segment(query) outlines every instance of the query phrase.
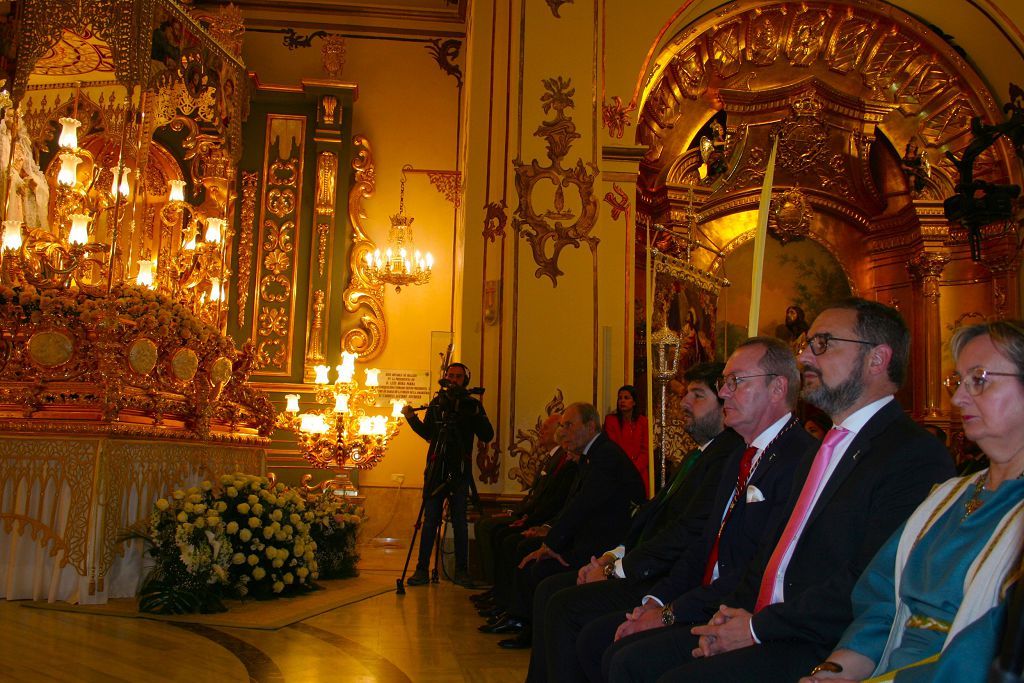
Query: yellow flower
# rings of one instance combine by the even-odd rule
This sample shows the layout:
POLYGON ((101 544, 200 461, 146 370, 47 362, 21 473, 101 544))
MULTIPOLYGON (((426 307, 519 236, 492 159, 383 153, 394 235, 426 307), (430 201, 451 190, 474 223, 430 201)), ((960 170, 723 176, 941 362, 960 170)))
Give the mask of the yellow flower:
POLYGON ((300 579, 304 579, 309 573, 309 569, 305 567, 299 567, 296 571, 296 573, 300 579))
POLYGON ((242 553, 235 553, 232 557, 232 564, 237 565, 243 564, 246 560, 246 556, 242 553))
POLYGON ((238 493, 237 489, 233 486, 229 486, 226 490, 227 495, 232 498, 237 497, 238 493))
POLYGON ((202 514, 205 510, 206 512, 206 505, 202 503, 196 503, 194 506, 194 511, 199 514, 202 514))
POLYGON ((239 533, 240 540, 244 542, 248 542, 252 537, 252 532, 248 529, 242 529, 239 533))
POLYGON ((206 525, 206 519, 203 517, 197 517, 194 522, 196 528, 203 529, 206 525))
POLYGON ((253 569, 252 574, 253 578, 258 581, 265 577, 266 572, 262 567, 258 567, 258 566, 253 569))
POLYGON ((239 529, 237 522, 232 521, 227 524, 226 528, 226 532, 232 535, 237 533, 239 529))
POLYGON ((205 481, 201 482, 200 487, 203 491, 207 491, 211 490, 212 486, 212 483, 208 480, 203 480, 205 481))
POLYGON ((289 572, 290 573, 285 573, 283 577, 282 578, 284 583, 289 585, 293 583, 294 579, 294 576, 289 572))
POLYGON ((258 517, 250 517, 248 521, 248 526, 253 529, 260 527, 262 523, 258 517))
POLYGON ((281 593, 284 589, 284 583, 280 581, 274 582, 272 589, 274 593, 281 593))
POLYGON ((263 506, 258 503, 254 505, 251 507, 253 514, 257 515, 261 515, 263 512, 263 506))
POLYGON ((283 517, 283 512, 279 509, 275 509, 270 516, 275 523, 280 522, 283 517))
POLYGON ((270 527, 265 527, 263 530, 263 535, 266 540, 270 540, 275 534, 274 530, 270 527))
POLYGON ((274 539, 280 542, 286 540, 288 536, 285 532, 281 531, 273 532, 274 539))
POLYGON ((251 494, 247 497, 247 498, 249 505, 256 505, 259 501, 259 500, 258 496, 251 494))
POLYGON ((236 506, 237 512, 241 514, 248 514, 250 511, 250 506, 246 503, 241 503, 236 506))
POLYGON ((288 559, 289 553, 289 552, 287 548, 282 548, 277 551, 277 556, 284 560, 288 559))
POLYGON ((176 489, 173 494, 173 498, 176 500, 180 500, 184 498, 185 492, 180 489, 176 489))
POLYGON ((226 485, 230 484, 233 480, 233 478, 229 475, 221 475, 220 480, 221 484, 226 485))
POLYGON ((292 525, 296 525, 301 522, 301 518, 297 513, 293 513, 289 515, 289 520, 292 525))
POLYGON ((279 568, 283 567, 284 561, 285 560, 278 558, 276 558, 272 560, 272 566, 275 568, 279 568))
POLYGON ((276 556, 278 551, 275 547, 271 546, 267 546, 265 549, 265 554, 267 558, 273 560, 276 556))
POLYGON ((178 513, 177 517, 177 521, 182 523, 187 522, 188 518, 188 515, 183 511, 178 513))
POLYGON ((185 503, 183 507, 183 511, 187 513, 191 513, 195 511, 194 505, 191 503, 185 503))
POLYGON ((158 510, 164 511, 168 509, 169 505, 168 499, 161 498, 156 501, 156 506, 158 510))
POLYGON ((223 501, 219 501, 215 504, 215 508, 217 512, 222 513, 227 510, 227 503, 223 501))
POLYGON ((250 566, 254 566, 258 564, 259 560, 258 556, 254 555, 255 554, 250 554, 247 559, 247 561, 250 566))

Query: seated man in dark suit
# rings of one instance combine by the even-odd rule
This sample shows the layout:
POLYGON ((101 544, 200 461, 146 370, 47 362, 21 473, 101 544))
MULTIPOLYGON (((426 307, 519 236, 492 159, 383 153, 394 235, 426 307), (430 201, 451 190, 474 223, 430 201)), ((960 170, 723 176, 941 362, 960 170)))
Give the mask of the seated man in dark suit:
POLYGON ((552 521, 538 548, 524 556, 518 565, 509 616, 525 624, 519 638, 500 641, 503 647, 519 648, 529 645, 530 606, 536 586, 544 578, 585 564, 590 557, 602 552, 606 536, 620 537, 628 531, 632 509, 645 498, 642 480, 626 454, 601 431, 600 415, 592 404, 574 403, 567 407, 560 423, 560 443, 568 450, 581 453, 578 475, 563 509, 552 521))
MULTIPOLYGON (((763 683, 796 681, 829 653, 852 618, 851 593, 854 583, 882 544, 926 496, 933 485, 953 475, 952 460, 943 446, 904 413, 893 397, 904 378, 909 357, 910 333, 898 312, 877 302, 849 298, 828 308, 815 320, 799 358, 803 364, 804 398, 827 413, 835 425, 816 452, 800 464, 785 523, 778 532, 765 538, 734 592, 708 596, 707 606, 722 605, 707 624, 677 624, 672 608, 662 611, 664 627, 623 637, 604 653, 603 675, 613 681, 756 681, 763 683)), ((722 396, 738 395, 749 383, 723 387, 722 396)))
MULTIPOLYGON (((489 583, 495 583, 495 559, 505 538, 549 521, 561 508, 575 475, 575 463, 570 462, 565 451, 555 443, 555 434, 560 418, 560 412, 548 416, 542 423, 538 431, 537 450, 545 456, 534 482, 526 496, 511 510, 498 514, 486 516, 475 523, 475 534, 484 576, 489 583)), ((493 598, 493 590, 471 597, 479 605, 493 598)))
MULTIPOLYGON (((548 605, 544 636, 555 647, 548 659, 548 681, 576 681, 600 678, 600 658, 619 631, 641 631, 661 623, 661 610, 667 604, 702 616, 705 592, 712 589, 729 590, 737 584, 743 568, 756 550, 758 537, 776 527, 782 519, 797 464, 815 443, 792 413, 799 389, 799 373, 792 351, 780 339, 750 338, 733 352, 716 384, 744 386, 743 394, 723 400, 723 423, 735 431, 746 446, 733 451, 718 481, 708 483, 714 492, 711 510, 696 540, 689 537, 682 523, 625 557, 623 580, 575 587, 557 594, 548 605), (636 607, 631 619, 623 623, 623 613, 636 607)), ((707 389, 690 382, 687 395, 707 389)), ((718 397, 708 390, 709 399, 717 403, 718 397)))

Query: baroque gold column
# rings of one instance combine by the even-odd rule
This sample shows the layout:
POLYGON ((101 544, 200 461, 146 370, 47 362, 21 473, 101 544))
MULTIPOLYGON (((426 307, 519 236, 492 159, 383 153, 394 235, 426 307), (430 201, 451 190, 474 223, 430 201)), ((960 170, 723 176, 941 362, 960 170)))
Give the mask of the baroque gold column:
POLYGON ((920 293, 923 300, 925 341, 924 416, 929 417, 939 417, 939 411, 941 384, 941 325, 939 304, 940 294, 940 278, 949 258, 947 254, 936 252, 921 252, 912 258, 907 265, 908 272, 915 285, 920 285, 920 293))

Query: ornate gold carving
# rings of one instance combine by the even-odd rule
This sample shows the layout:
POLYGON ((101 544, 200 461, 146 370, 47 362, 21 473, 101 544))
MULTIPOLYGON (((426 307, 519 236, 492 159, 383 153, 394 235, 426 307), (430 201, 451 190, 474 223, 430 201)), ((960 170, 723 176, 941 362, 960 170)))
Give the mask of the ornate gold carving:
POLYGON ((323 347, 323 314, 325 306, 325 295, 323 290, 315 290, 313 298, 313 317, 308 334, 308 342, 305 360, 306 373, 312 376, 312 367, 325 363, 325 358, 323 347))
POLYGON ((454 62, 458 59, 462 42, 456 39, 451 39, 443 40, 438 38, 429 40, 429 44, 424 46, 432 55, 440 68, 446 73, 456 79, 457 83, 457 87, 461 88, 463 84, 463 78, 460 66, 454 62))
POLYGON ((613 96, 610 103, 602 103, 602 120, 603 124, 608 130, 610 136, 619 139, 623 137, 625 127, 633 124, 629 119, 629 114, 636 110, 635 105, 627 106, 623 104, 621 97, 617 96, 613 96))
POLYGON ((805 9, 797 14, 792 24, 787 45, 787 51, 790 63, 795 66, 808 66, 817 59, 825 43, 826 37, 826 25, 831 14, 831 10, 805 9))
POLYGON ((462 174, 457 171, 449 171, 427 170, 428 180, 443 196, 457 208, 461 205, 462 185, 462 174))
POLYGON ((267 124, 265 181, 267 188, 263 207, 262 230, 256 278, 258 285, 255 306, 255 321, 253 339, 256 345, 255 365, 261 374, 291 374, 291 353, 294 330, 295 280, 297 273, 295 245, 295 232, 299 217, 298 197, 302 194, 301 182, 305 143, 305 117, 269 114, 267 124))
POLYGON ((244 18, 241 10, 235 5, 230 3, 220 9, 218 13, 209 15, 209 30, 212 37, 235 57, 241 57, 245 31, 244 26, 244 18))
POLYGON ((508 218, 506 201, 503 199, 498 201, 488 203, 485 207, 485 213, 484 228, 482 232, 484 239, 493 243, 497 238, 505 236, 505 228, 508 218))
POLYGON ((594 163, 587 163, 591 170, 587 171, 582 160, 578 160, 572 169, 564 169, 562 163, 574 141, 580 137, 571 117, 565 116, 565 110, 574 107, 572 97, 576 91, 571 86, 571 79, 555 78, 543 80, 546 93, 540 98, 544 114, 554 109, 554 118, 541 124, 534 134, 547 140, 548 165, 542 167, 536 159, 527 164, 518 158, 514 161, 519 207, 514 214, 513 226, 530 244, 537 267, 536 277, 548 276, 556 287, 557 278, 564 273, 558 268, 558 260, 561 250, 570 245, 578 248, 581 242, 587 242, 593 251, 597 248, 599 239, 590 235, 597 216, 597 201, 592 191, 598 170, 594 163), (533 206, 533 191, 539 181, 552 182, 556 187, 553 206, 543 211, 533 206), (579 196, 579 216, 574 213, 572 205, 567 205, 563 189, 574 186, 579 196))
POLYGON ((333 80, 337 80, 341 78, 343 69, 345 64, 346 48, 346 43, 344 37, 334 34, 330 34, 324 38, 321 49, 321 64, 328 78, 333 80))
POLYGON ((936 303, 940 294, 939 283, 941 275, 950 258, 947 254, 935 252, 920 252, 907 263, 907 269, 911 279, 922 284, 924 298, 936 303))
POLYGON ((383 306, 383 284, 375 281, 366 274, 366 255, 373 252, 375 245, 367 236, 362 224, 366 216, 362 202, 372 196, 375 191, 375 169, 369 141, 361 135, 353 137, 353 146, 357 151, 353 158, 352 167, 355 172, 355 181, 349 193, 348 212, 353 231, 350 257, 351 277, 343 295, 345 310, 351 314, 365 308, 360 318, 359 326, 344 332, 342 339, 343 350, 358 354, 365 361, 375 358, 383 349, 387 339, 387 329, 383 306))
POLYGON ((146 338, 140 338, 132 342, 128 348, 128 362, 131 369, 138 374, 144 376, 149 374, 156 366, 158 358, 158 348, 155 342, 146 338))
POLYGON ((783 244, 805 238, 809 233, 813 211, 805 195, 797 188, 792 188, 773 198, 770 203, 769 214, 769 231, 783 244))
POLYGON ((255 172, 242 172, 242 181, 241 225, 237 251, 238 265, 237 299, 238 303, 238 323, 240 327, 244 327, 246 319, 246 312, 251 285, 252 265, 252 259, 254 239, 256 194, 259 184, 259 174, 255 172))
POLYGON ((28 340, 28 350, 29 356, 33 362, 46 368, 53 368, 65 364, 72 358, 74 351, 74 343, 71 337, 64 331, 52 330, 45 330, 34 333, 28 340))
POLYGON ((321 98, 321 113, 320 122, 325 124, 334 125, 341 123, 336 121, 337 107, 338 101, 336 97, 332 95, 327 95, 321 98))
POLYGON ((550 415, 563 412, 565 408, 561 389, 556 389, 552 399, 546 404, 544 414, 536 419, 534 426, 526 430, 518 429, 509 450, 509 457, 518 458, 518 465, 510 469, 507 476, 509 480, 518 481, 523 491, 529 489, 534 483, 547 454, 538 449, 540 427, 545 419, 550 415))
POLYGON ((317 167, 317 188, 315 204, 317 215, 333 215, 334 211, 337 179, 338 158, 335 153, 328 151, 321 151, 318 156, 317 167))

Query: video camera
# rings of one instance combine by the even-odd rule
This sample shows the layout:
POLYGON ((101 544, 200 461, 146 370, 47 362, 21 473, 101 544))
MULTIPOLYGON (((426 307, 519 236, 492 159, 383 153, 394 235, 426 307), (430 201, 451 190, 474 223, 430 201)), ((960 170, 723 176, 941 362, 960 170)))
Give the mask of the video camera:
POLYGON ((472 406, 474 411, 480 410, 476 401, 471 404, 467 402, 470 396, 482 396, 486 390, 482 387, 466 388, 455 382, 442 378, 439 382, 440 388, 436 395, 437 403, 443 415, 452 414, 456 412, 465 412, 464 406, 472 406))

